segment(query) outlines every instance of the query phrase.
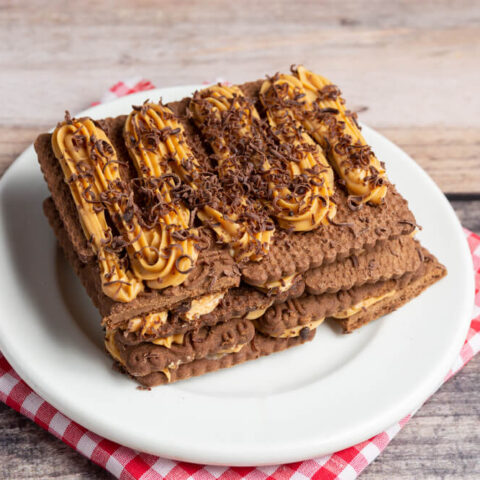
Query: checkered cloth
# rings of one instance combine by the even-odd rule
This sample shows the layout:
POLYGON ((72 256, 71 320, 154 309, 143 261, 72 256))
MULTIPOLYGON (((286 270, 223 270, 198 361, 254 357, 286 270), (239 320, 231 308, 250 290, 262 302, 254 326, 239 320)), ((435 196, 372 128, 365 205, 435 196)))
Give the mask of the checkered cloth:
MULTIPOLYGON (((135 451, 101 437, 70 420, 30 389, 20 378, 0 353, 0 400, 34 421, 43 428, 120 479, 124 480, 131 479, 154 480, 160 479, 175 480, 212 480, 216 479, 227 480, 245 479, 250 480, 261 480, 269 478, 284 479, 300 479, 305 478, 326 479, 355 479, 386 447, 393 438, 409 420, 413 414, 407 416, 383 432, 368 440, 333 454, 301 462, 263 467, 223 467, 198 465, 174 461, 135 451)), ((445 379, 447 380, 465 365, 480 349, 480 236, 465 229, 465 234, 472 254, 475 273, 475 305, 471 325, 465 342, 454 364, 445 379)), ((129 81, 116 83, 101 101, 106 101, 136 92, 155 88, 151 83, 140 78, 136 78, 129 81)))

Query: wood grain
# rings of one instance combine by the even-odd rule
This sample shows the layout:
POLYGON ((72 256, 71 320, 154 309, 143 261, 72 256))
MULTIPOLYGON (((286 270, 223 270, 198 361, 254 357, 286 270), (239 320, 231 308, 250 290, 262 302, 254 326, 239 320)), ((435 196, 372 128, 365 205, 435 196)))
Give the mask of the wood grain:
MULTIPOLYGON (((350 108, 361 111, 360 119, 387 136, 415 158, 451 198, 464 198, 452 202, 464 226, 480 232, 480 64, 480 4, 477 0, 422 2, 411 0, 388 2, 381 0, 358 1, 314 0, 263 2, 252 0, 225 2, 220 0, 171 2, 85 0, 81 3, 19 0, 0 0, 0 80, 2 100, 0 114, 0 175, 40 132, 53 127, 67 108, 75 113, 89 106, 111 85, 122 78, 138 75, 151 80, 158 87, 196 83, 221 77, 236 82, 259 78, 299 62, 326 75, 341 86, 350 108)), ((368 479, 469 479, 480 478, 480 393, 480 359, 476 359, 435 394, 362 477, 368 479)), ((61 477, 68 479, 112 477, 28 420, 0 404, 0 479, 61 477)))
MULTIPOLYGON (((219 0, 206 2, 184 1, 180 9, 176 2, 83 2, 74 14, 53 2, 5 1, 0 18, 0 82, 5 100, 0 111, 1 136, 11 136, 11 127, 21 127, 25 145, 32 139, 27 130, 33 127, 51 128, 61 118, 65 108, 77 113, 99 98, 99 94, 121 78, 137 74, 150 79, 158 86, 196 83, 221 77, 240 82, 288 68, 291 63, 302 63, 331 77, 343 90, 351 108, 369 108, 360 115, 362 121, 383 132, 406 148, 447 192, 480 192, 480 95, 475 94, 480 78, 478 63, 480 53, 480 2, 474 1, 425 3, 421 2, 345 1, 340 12, 335 1, 272 2, 267 9, 258 1, 224 2, 219 0)), ((0 161, 3 166, 19 152, 1 142, 0 161)))

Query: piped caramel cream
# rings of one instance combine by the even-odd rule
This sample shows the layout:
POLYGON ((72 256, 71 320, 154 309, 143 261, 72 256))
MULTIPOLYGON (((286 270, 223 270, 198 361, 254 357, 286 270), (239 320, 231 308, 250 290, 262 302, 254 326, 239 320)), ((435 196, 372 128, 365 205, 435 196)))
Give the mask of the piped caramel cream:
MULTIPOLYGON (((158 216, 156 224, 150 228, 144 228, 133 202, 133 193, 120 175, 119 162, 115 151, 104 131, 87 118, 78 120, 69 118, 57 127, 52 136, 53 151, 61 166, 73 197, 85 235, 97 256, 101 274, 103 292, 116 301, 130 302, 143 290, 143 280, 147 281, 149 287, 160 289, 181 284, 192 270, 198 254, 191 237, 187 235, 190 211, 171 200, 170 191, 173 187, 168 181, 163 181, 159 162, 153 164, 154 155, 147 156, 150 162, 147 166, 145 157, 133 155, 138 168, 146 177, 162 180, 152 187, 160 202, 168 206, 167 210, 158 216), (122 241, 128 252, 131 270, 126 268, 112 248, 113 236, 104 216, 107 211, 123 237, 122 241), (175 234, 181 229, 184 240, 179 240, 175 234)), ((135 141, 140 144, 141 138, 135 141)))
POLYGON ((387 190, 385 169, 376 157, 366 142, 355 119, 355 115, 345 109, 345 101, 341 98, 339 89, 324 77, 306 70, 303 66, 299 66, 294 72, 295 77, 282 75, 283 78, 295 78, 295 84, 301 83, 301 88, 295 87, 301 106, 296 109, 306 130, 323 149, 329 152, 330 159, 339 176, 343 179, 350 194, 360 198, 352 199, 353 204, 370 202, 377 204, 381 202, 386 194, 387 190))
POLYGON ((128 302, 134 299, 144 288, 141 279, 137 278, 131 270, 127 269, 116 253, 106 248, 112 242, 112 233, 107 224, 104 208, 99 196, 106 191, 106 176, 115 176, 119 173, 114 150, 104 132, 95 126, 90 119, 74 120, 68 119, 57 127, 52 136, 52 147, 55 155, 63 171, 66 182, 69 186, 79 217, 83 231, 98 259, 102 288, 104 294, 119 302, 128 302))
POLYGON ((140 277, 149 280, 148 284, 150 288, 162 288, 181 284, 193 268, 198 255, 194 240, 196 231, 190 228, 190 211, 177 199, 172 196, 172 191, 178 187, 176 176, 166 161, 170 151, 170 145, 174 142, 180 123, 173 117, 165 118, 161 105, 146 103, 132 111, 125 122, 124 131, 125 142, 138 174, 145 180, 145 187, 156 202, 154 209, 158 214, 153 220, 153 227, 144 233, 148 241, 147 246, 136 252, 132 266, 140 277), (145 256, 151 255, 157 261, 150 265, 145 256))
MULTIPOLYGON (((220 179, 226 179, 233 178, 238 168, 231 142, 226 140, 223 120, 226 115, 230 115, 240 108, 238 101, 243 95, 237 87, 229 87, 222 85, 215 85, 196 93, 191 104, 190 109, 194 121, 207 138, 216 156, 218 164, 218 175, 220 179), (209 130, 215 123, 219 129, 216 135, 212 135, 209 130)), ((220 239, 231 244, 233 256, 239 260, 247 259, 258 261, 267 253, 275 229, 272 222, 261 223, 262 219, 255 204, 257 203, 251 196, 241 195, 236 202, 236 211, 229 212, 228 219, 225 215, 205 209, 205 213, 213 218, 223 231, 218 232, 220 239)), ((258 118, 258 115, 254 109, 243 109, 240 122, 235 128, 235 135, 248 139, 253 117, 258 118)))
MULTIPOLYGON (((308 231, 316 228, 335 216, 336 207, 331 198, 334 191, 334 178, 333 171, 322 150, 304 130, 299 120, 294 116, 289 108, 290 103, 296 101, 295 87, 291 84, 293 79, 288 80, 288 76, 280 75, 263 82, 260 92, 260 98, 265 110, 272 132, 290 157, 285 169, 290 175, 293 184, 298 183, 293 189, 284 186, 280 188, 273 182, 269 185, 273 192, 274 215, 282 228, 298 231, 308 231)), ((263 167, 264 172, 270 170, 271 166, 267 163, 263 167)))

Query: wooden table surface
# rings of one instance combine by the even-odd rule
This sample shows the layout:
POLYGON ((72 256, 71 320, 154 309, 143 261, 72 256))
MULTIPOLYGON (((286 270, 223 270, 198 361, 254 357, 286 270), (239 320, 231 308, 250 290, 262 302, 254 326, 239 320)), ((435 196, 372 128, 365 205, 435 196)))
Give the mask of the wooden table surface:
MULTIPOLYGON (((238 2, 206 1, 163 2, 143 1, 94 2, 0 1, 0 81, 2 100, 0 114, 0 175, 39 132, 52 127, 62 116, 66 108, 76 113, 98 99, 107 88, 120 79, 139 74, 161 87, 196 83, 221 77, 237 82, 259 78, 300 63, 333 79, 343 90, 350 108, 361 111, 361 120, 380 131, 412 155, 448 195, 464 226, 480 233, 480 1, 421 1, 292 1, 260 2, 253 0, 238 2)), ((480 358, 476 359, 437 392, 362 476, 366 479, 403 478, 480 479, 480 358)), ((112 477, 19 414, 1 404, 0 409, 0 479, 59 477, 65 479, 112 477)))

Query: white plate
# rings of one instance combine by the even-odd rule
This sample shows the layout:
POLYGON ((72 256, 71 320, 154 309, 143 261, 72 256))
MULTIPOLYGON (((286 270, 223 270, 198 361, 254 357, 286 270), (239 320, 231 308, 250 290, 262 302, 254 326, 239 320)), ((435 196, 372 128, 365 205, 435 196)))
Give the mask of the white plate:
MULTIPOLYGON (((274 464, 295 461, 333 452, 361 441, 381 431, 421 404, 439 386, 465 339, 472 309, 474 291, 471 259, 461 227, 447 200, 426 173, 406 154, 379 134, 365 126, 364 133, 380 159, 385 160, 390 178, 409 201, 417 220, 425 228, 418 237, 448 268, 449 276, 402 309, 345 337, 328 324, 320 327, 314 341, 310 344, 223 371, 147 391, 138 391, 133 381, 111 369, 111 361, 103 350, 99 315, 57 249, 54 236, 42 213, 42 201, 48 194, 32 147, 28 148, 8 170, 0 184, 0 299, 2 307, 0 326, 0 349, 22 378, 38 393, 66 415, 98 434, 135 449, 166 457, 207 464, 244 465, 274 464)), ((147 98, 173 101, 191 93, 196 87, 178 87, 140 93, 89 109, 81 114, 101 118, 129 112, 131 105, 140 103, 147 98)))

